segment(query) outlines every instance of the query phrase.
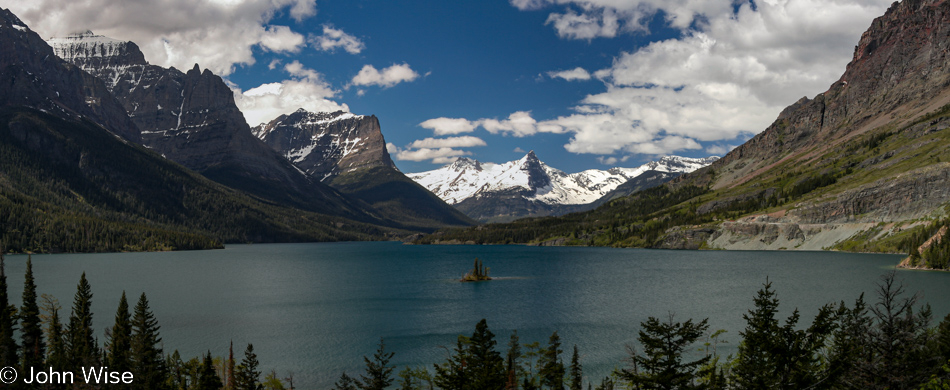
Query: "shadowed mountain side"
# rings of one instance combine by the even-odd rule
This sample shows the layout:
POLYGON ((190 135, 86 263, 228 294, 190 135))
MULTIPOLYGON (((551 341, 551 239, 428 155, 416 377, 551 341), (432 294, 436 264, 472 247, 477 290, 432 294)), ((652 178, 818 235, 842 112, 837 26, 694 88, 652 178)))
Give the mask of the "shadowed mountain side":
POLYGON ((202 177, 139 146, 122 142, 91 121, 68 121, 28 108, 1 108, 0 113, 0 208, 0 241, 7 250, 18 252, 82 252, 213 248, 225 242, 277 242, 381 239, 388 234, 402 233, 335 217, 267 204, 202 177))
POLYGON ((438 228, 456 226, 472 226, 475 222, 459 211, 448 205, 436 196, 395 169, 387 166, 368 167, 342 174, 333 178, 330 185, 346 195, 354 197, 370 205, 382 216, 398 223, 394 226, 406 229, 430 232, 438 228))

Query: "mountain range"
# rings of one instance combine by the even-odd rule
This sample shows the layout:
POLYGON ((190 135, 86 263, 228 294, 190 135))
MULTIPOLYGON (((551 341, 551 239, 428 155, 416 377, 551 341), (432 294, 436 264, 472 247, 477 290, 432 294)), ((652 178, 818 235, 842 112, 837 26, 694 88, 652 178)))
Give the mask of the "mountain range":
POLYGON ((408 176, 469 216, 482 222, 505 222, 524 217, 558 215, 595 208, 603 197, 607 199, 624 195, 625 189, 631 188, 630 192, 659 185, 683 173, 694 171, 715 161, 719 157, 691 158, 671 156, 633 168, 612 168, 608 170, 590 170, 569 174, 545 164, 531 151, 521 159, 500 164, 485 163, 462 157, 452 163, 435 170, 409 174, 408 176))
POLYGON ((326 154, 323 161, 334 175, 309 175, 279 150, 255 135, 234 102, 233 94, 221 78, 196 66, 187 72, 148 64, 136 45, 87 32, 45 41, 8 10, 0 10, 0 77, 9 87, 0 92, 0 166, 0 200, 4 212, 0 214, 0 249, 7 251, 100 251, 210 248, 225 242, 271 242, 386 239, 447 226, 466 226, 474 222, 404 176, 392 164, 375 117, 353 116, 364 140, 378 140, 380 144, 364 143, 339 155, 326 154))
POLYGON ((941 230, 950 202, 950 60, 950 2, 935 0, 906 0, 894 3, 883 16, 876 18, 858 41, 852 59, 839 79, 813 98, 803 98, 784 109, 772 125, 709 166, 681 176, 664 185, 608 201, 595 210, 553 218, 520 221, 466 230, 451 230, 427 237, 418 242, 531 243, 542 245, 597 245, 678 248, 805 250, 828 249, 901 253, 920 252, 922 264, 929 264, 923 243, 942 241, 941 230))

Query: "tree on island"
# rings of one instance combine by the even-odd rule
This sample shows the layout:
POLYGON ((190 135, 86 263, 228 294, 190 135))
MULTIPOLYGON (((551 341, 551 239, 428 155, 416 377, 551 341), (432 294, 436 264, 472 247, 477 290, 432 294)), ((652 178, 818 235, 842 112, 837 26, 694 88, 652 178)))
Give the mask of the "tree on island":
POLYGON ((466 274, 462 277, 461 281, 465 282, 480 281, 490 280, 493 278, 489 277, 490 268, 485 267, 478 258, 475 258, 474 263, 473 269, 466 274))

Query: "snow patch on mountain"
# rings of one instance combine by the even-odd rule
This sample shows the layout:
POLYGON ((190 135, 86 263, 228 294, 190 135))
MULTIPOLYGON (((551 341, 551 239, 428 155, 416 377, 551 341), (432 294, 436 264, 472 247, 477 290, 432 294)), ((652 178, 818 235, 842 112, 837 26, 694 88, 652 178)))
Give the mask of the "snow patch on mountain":
POLYGON ((521 159, 500 164, 486 163, 462 157, 453 163, 432 171, 406 174, 412 179, 452 205, 473 197, 479 197, 495 192, 516 190, 528 192, 525 198, 551 205, 568 205, 587 204, 595 201, 622 184, 651 170, 672 173, 685 173, 694 171, 715 161, 719 157, 693 158, 670 156, 633 168, 612 168, 608 170, 592 169, 569 174, 541 162, 532 150, 521 159))

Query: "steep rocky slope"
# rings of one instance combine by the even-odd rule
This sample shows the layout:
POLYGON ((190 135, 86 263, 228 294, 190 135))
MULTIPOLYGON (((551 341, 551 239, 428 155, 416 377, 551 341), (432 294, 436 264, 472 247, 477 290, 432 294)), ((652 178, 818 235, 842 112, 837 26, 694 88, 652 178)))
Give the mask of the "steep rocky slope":
POLYGON ((282 115, 268 123, 257 126, 252 129, 254 134, 309 175, 322 181, 328 178, 363 168, 380 167, 396 168, 386 149, 386 144, 381 131, 378 119, 374 116, 363 116, 341 111, 330 113, 313 113, 300 109, 292 114, 282 115))
POLYGON ((129 119, 120 103, 111 94, 101 81, 57 58, 52 49, 9 10, 0 9, 0 63, 0 79, 4 83, 0 97, 0 105, 16 107, 24 106, 36 108, 65 119, 89 118, 115 134, 131 142, 141 142, 140 129, 129 119))
POLYGON ((254 134, 316 181, 324 182, 346 195, 364 202, 372 207, 375 213, 386 219, 397 222, 397 226, 418 230, 428 231, 447 226, 468 226, 475 224, 472 220, 408 178, 396 168, 388 152, 378 119, 374 116, 356 115, 348 112, 314 113, 301 109, 289 115, 282 115, 268 123, 253 128, 254 134))
POLYGON ((87 32, 48 40, 57 55, 99 78, 122 104, 130 117, 142 131, 142 144, 166 157, 220 183, 278 203, 314 211, 372 221, 373 217, 360 205, 349 201, 328 187, 309 179, 290 163, 254 136, 234 101, 232 92, 221 78, 207 70, 201 71, 198 65, 186 72, 149 64, 135 43, 115 40, 87 32))

